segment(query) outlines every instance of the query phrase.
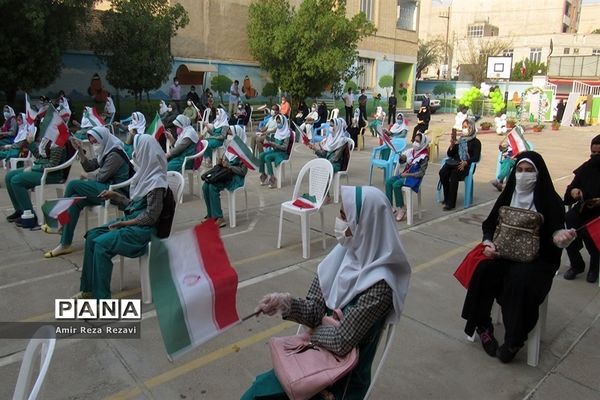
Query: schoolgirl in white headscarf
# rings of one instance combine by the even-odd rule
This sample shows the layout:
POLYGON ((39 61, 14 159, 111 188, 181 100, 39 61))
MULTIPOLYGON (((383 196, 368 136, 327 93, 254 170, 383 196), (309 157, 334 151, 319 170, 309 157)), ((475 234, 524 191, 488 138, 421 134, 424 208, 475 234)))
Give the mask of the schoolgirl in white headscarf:
POLYGON ((175 126, 182 129, 178 134, 177 139, 175 143, 175 146, 179 145, 183 140, 185 138, 190 139, 193 143, 197 143, 199 139, 198 133, 196 131, 191 125, 191 120, 186 116, 182 114, 178 115, 173 123, 175 126))
POLYGON ((332 152, 347 144, 348 138, 346 135, 346 123, 344 119, 340 118, 335 118, 337 119, 332 120, 333 128, 333 134, 329 136, 323 141, 321 145, 322 149, 328 152, 332 152))
POLYGON ((151 191, 157 188, 167 188, 168 184, 167 179, 167 162, 165 154, 156 140, 150 135, 135 135, 133 147, 134 147, 133 160, 137 168, 130 187, 130 198, 134 201, 138 200, 142 198, 151 191))
POLYGON ((390 134, 391 137, 395 137, 402 138, 406 137, 408 130, 405 119, 402 113, 397 113, 395 122, 389 130, 390 134))
POLYGON ((102 166, 104 158, 114 149, 118 149, 123 150, 123 145, 122 141, 115 136, 111 134, 108 128, 104 127, 95 127, 87 131, 87 135, 91 136, 95 139, 97 143, 93 145, 94 154, 96 154, 99 165, 102 166))

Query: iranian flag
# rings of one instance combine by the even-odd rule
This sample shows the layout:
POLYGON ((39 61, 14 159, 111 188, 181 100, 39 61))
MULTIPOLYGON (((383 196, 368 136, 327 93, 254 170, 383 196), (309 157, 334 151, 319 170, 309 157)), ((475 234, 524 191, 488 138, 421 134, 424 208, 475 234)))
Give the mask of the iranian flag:
POLYGON ((258 160, 254 157, 251 150, 243 141, 239 136, 235 135, 229 144, 226 151, 238 157, 243 164, 249 169, 254 170, 259 170, 259 164, 258 160))
POLYGON ((26 119, 28 124, 30 125, 34 124, 35 121, 38 114, 37 111, 34 111, 31 106, 30 100, 28 95, 26 92, 25 96, 26 110, 26 119))
POLYGON ((310 141, 310 140, 306 132, 304 131, 301 132, 301 137, 304 145, 307 146, 309 145, 310 141))
POLYGON ((95 108, 89 107, 86 106, 83 115, 81 125, 83 127, 89 127, 87 126, 96 127, 101 127, 106 125, 106 123, 100 115, 95 108), (87 120, 88 124, 83 123, 87 120))
POLYGON ((175 358, 220 334, 240 321, 236 308, 236 300, 238 277, 231 265, 219 234, 219 229, 213 220, 209 220, 191 229, 173 234, 169 238, 161 240, 156 238, 152 238, 149 268, 152 295, 158 318, 159 325, 167 353, 171 359, 175 358))
POLYGON ((40 125, 41 136, 50 140, 58 146, 63 147, 71 136, 67 126, 52 104, 48 108, 40 125))
POLYGON ((309 196, 312 198, 311 199, 301 196, 296 199, 292 204, 293 205, 299 208, 304 209, 312 209, 316 207, 316 198, 313 196, 309 196))
POLYGON ((600 217, 598 217, 593 220, 585 225, 585 229, 586 229, 590 237, 595 245, 597 250, 600 250, 600 217))
POLYGON ((380 132, 379 134, 381 137, 384 143, 395 153, 398 151, 396 149, 392 142, 391 138, 386 134, 384 132, 380 132))
POLYGON ((507 136, 508 141, 513 153, 513 157, 521 152, 530 150, 531 148, 529 144, 525 139, 523 133, 523 127, 518 126, 513 128, 507 136))
POLYGON ((163 136, 165 132, 165 128, 160 117, 159 113, 157 112, 152 122, 149 126, 146 132, 146 133, 151 135, 155 137, 156 140, 160 140, 162 136, 163 136))
POLYGON ((526 73, 526 65, 524 60, 523 60, 520 68, 520 72, 522 77, 525 77, 526 73))
POLYGON ((72 197, 68 198, 58 198, 45 201, 42 206, 42 210, 46 224, 51 228, 58 229, 70 222, 70 216, 68 212, 69 207, 87 198, 85 197, 72 197))

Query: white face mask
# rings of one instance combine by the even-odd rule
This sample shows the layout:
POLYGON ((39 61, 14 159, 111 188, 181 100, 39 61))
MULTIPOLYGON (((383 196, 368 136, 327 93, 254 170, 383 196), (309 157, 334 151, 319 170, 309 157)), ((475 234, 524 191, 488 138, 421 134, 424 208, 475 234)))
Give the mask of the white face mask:
POLYGON ((532 191, 534 188, 537 181, 537 172, 516 172, 515 176, 516 178, 516 189, 519 191, 532 191))
POLYGON ((6 119, 10 118, 11 114, 8 112, 4 112, 4 118, 6 119))
POLYGON ((462 131, 462 135, 464 136, 468 136, 469 132, 469 129, 467 128, 463 128, 462 131))
POLYGON ((188 101, 187 104, 188 106, 192 106, 192 101, 188 101))
POLYGON ((421 143, 416 141, 412 143, 413 147, 414 148, 419 148, 421 144, 421 143))
POLYGON ((271 116, 274 116, 276 114, 275 110, 271 110, 270 113, 271 116))
POLYGON ((172 107, 167 107, 167 111, 170 112, 172 112, 172 107))
POLYGON ((92 147, 94 154, 98 155, 99 154, 101 149, 101 145, 99 144, 93 144, 92 147))
POLYGON ((349 228, 349 225, 347 221, 345 221, 338 217, 336 217, 334 229, 335 236, 338 242, 342 245, 346 243, 349 238, 349 237, 345 235, 349 228))

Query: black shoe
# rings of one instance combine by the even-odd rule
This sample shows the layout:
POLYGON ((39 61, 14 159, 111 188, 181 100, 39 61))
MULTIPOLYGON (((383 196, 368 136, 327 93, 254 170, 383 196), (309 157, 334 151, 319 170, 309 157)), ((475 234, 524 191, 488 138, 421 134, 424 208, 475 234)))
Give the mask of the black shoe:
POLYGON ((21 217, 22 213, 22 212, 17 210, 12 214, 6 217, 7 221, 11 223, 15 222, 17 220, 21 217))
POLYGON ((488 355, 492 357, 496 357, 496 355, 498 348, 498 343, 493 334, 493 330, 488 328, 488 329, 478 329, 477 330, 480 340, 485 351, 488 355))
POLYGON ((599 272, 598 269, 593 270, 591 269, 590 269, 586 277, 586 281, 590 283, 595 283, 598 279, 599 272))
MULTIPOLYGON (((38 222, 37 217, 34 217, 34 219, 33 226, 29 226, 25 227, 24 224, 24 222, 22 218, 17 219, 15 222, 15 224, 16 226, 21 228, 32 229, 38 226, 38 222)), ((28 221, 28 224, 32 222, 28 221)))
POLYGON ((511 347, 505 343, 497 349, 496 357, 503 363, 508 363, 512 361, 520 349, 522 347, 511 347))
POLYGON ((443 209, 442 207, 443 211, 450 211, 454 209, 454 207, 451 207, 447 205, 444 205, 443 209))
POLYGON ((572 267, 571 266, 563 275, 564 279, 568 280, 572 280, 575 279, 576 276, 584 271, 583 269, 576 269, 572 267))

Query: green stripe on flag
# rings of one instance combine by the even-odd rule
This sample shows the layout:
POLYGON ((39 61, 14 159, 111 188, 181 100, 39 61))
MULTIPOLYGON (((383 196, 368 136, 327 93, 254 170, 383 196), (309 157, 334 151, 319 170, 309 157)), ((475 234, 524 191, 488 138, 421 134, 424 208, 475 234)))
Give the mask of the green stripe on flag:
POLYGON ((168 249, 164 242, 153 236, 151 243, 151 253, 149 263, 149 269, 152 293, 160 328, 162 333, 164 343, 168 354, 172 355, 192 345, 185 319, 184 311, 181 304, 179 295, 171 274, 170 261, 168 249))

